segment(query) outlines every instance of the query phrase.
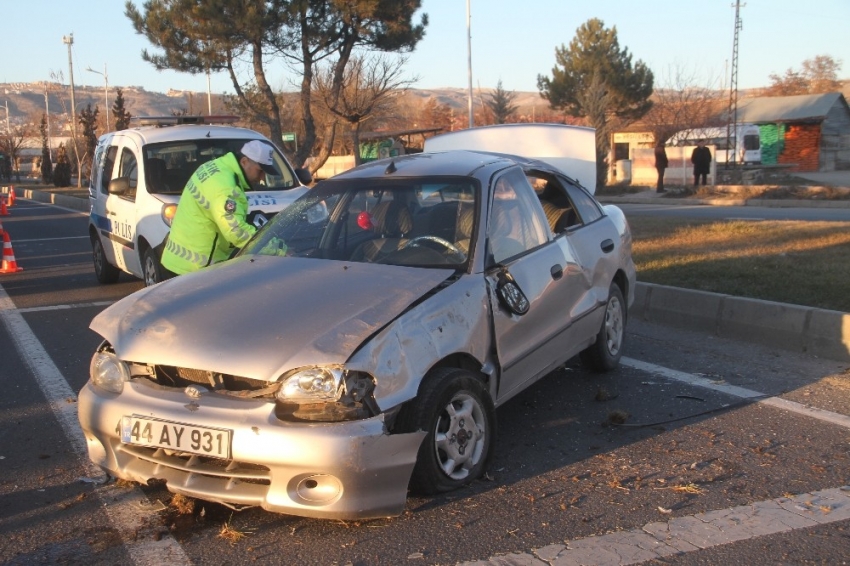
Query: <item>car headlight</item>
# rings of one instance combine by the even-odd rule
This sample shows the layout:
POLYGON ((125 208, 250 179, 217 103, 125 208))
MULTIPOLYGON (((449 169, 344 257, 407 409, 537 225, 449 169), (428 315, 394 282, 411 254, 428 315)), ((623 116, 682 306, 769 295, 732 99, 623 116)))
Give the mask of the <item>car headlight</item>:
POLYGON ((294 403, 314 403, 338 400, 342 392, 343 378, 343 372, 341 368, 312 367, 299 369, 283 377, 281 381, 281 386, 275 395, 280 402, 294 403))
POLYGON ((125 382, 129 381, 130 377, 130 372, 128 366, 113 353, 105 351, 97 351, 93 357, 90 366, 90 377, 92 382, 98 387, 112 393, 121 393, 125 382))

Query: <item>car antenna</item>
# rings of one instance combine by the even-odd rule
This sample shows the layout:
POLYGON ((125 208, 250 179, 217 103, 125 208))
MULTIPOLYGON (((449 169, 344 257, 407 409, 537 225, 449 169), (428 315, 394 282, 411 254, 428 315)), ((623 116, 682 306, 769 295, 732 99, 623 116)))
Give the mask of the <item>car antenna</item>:
POLYGON ((396 172, 397 170, 396 165, 395 167, 394 161, 391 161, 385 171, 385 174, 391 174, 396 172))

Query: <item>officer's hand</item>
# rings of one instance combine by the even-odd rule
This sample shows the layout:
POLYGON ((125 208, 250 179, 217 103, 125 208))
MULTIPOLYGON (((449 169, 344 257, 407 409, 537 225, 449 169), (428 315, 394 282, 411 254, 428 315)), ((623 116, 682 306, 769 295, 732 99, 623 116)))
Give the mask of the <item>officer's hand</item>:
POLYGON ((284 256, 288 255, 288 247, 282 239, 274 237, 269 240, 269 242, 260 249, 260 255, 280 256, 284 256))

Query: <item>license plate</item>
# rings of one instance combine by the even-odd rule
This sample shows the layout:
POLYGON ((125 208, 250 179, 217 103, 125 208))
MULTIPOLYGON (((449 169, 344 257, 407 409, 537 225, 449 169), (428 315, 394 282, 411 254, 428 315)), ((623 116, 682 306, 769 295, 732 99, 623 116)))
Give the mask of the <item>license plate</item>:
POLYGON ((230 459, 231 436, 233 431, 226 429, 217 429, 142 417, 134 415, 122 417, 121 437, 122 443, 144 446, 162 448, 225 459, 230 459))

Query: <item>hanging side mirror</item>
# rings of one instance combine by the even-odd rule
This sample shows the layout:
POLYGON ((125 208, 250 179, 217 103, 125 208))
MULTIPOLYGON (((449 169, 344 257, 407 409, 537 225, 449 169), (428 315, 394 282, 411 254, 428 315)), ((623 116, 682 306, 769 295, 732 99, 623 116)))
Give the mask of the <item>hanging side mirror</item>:
POLYGON ((527 313, 530 307, 530 303, 511 274, 506 269, 499 272, 497 279, 496 291, 499 299, 503 306, 513 313, 517 315, 521 316, 527 313))

